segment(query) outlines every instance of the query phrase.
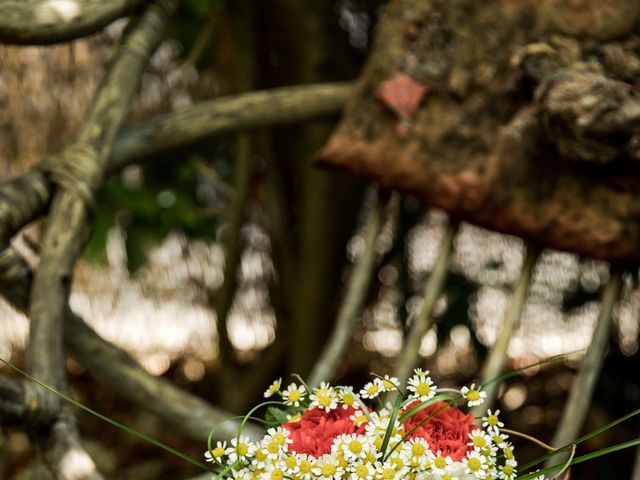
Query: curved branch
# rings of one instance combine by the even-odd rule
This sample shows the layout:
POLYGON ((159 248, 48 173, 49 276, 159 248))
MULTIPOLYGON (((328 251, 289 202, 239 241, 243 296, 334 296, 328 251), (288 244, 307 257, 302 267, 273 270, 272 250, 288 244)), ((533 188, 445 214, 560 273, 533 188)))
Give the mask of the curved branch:
POLYGON ((39 420, 35 419, 33 414, 37 414, 37 409, 32 408, 35 405, 41 405, 39 396, 43 390, 31 388, 31 384, 28 382, 7 377, 0 375, 0 425, 23 426, 33 424, 40 424, 39 420))
MULTIPOLYGON (((75 262, 85 242, 89 217, 90 204, 102 179, 113 140, 125 119, 143 70, 149 57, 159 43, 170 15, 177 6, 177 0, 164 0, 150 5, 123 41, 87 113, 85 122, 75 139, 59 153, 45 160, 44 167, 51 170, 53 178, 62 188, 55 196, 43 242, 41 263, 34 276, 30 308, 31 330, 27 354, 29 372, 43 382, 59 390, 66 390, 63 343, 63 324, 75 262)), ((53 401, 60 401, 51 395, 53 401)))
MULTIPOLYGON (((67 390, 64 347, 64 323, 75 262, 86 240, 91 206, 102 179, 113 142, 125 119, 144 68, 150 56, 161 41, 165 27, 179 0, 158 0, 149 5, 123 40, 88 110, 84 124, 73 141, 59 153, 46 159, 43 166, 61 188, 55 196, 43 242, 41 262, 34 276, 30 307, 30 338, 27 350, 27 369, 32 376, 62 392, 67 390)), ((41 447, 52 471, 61 480, 92 480, 101 478, 88 454, 81 447, 73 413, 62 407, 61 398, 46 391, 44 408, 39 413, 50 413, 45 429, 38 432, 35 439, 41 447)))
MULTIPOLYGON (((210 137, 236 131, 242 131, 312 119, 339 113, 351 92, 351 84, 343 82, 278 88, 213 99, 174 113, 163 114, 130 124, 119 133, 112 148, 107 165, 107 174, 113 174, 130 164, 138 161, 151 159, 159 153, 187 146, 210 137)), ((0 242, 7 241, 23 227, 45 212, 49 204, 53 187, 40 167, 36 167, 25 174, 0 186, 0 242)))
POLYGON ((47 464, 51 469, 56 479, 65 480, 104 480, 97 470, 95 463, 82 446, 78 430, 75 416, 69 406, 65 406, 56 420, 44 434, 36 436, 36 441, 43 453, 47 464))
MULTIPOLYGON (((99 336, 83 319, 67 308, 65 320, 65 346, 71 355, 99 381, 139 407, 156 414, 172 427, 199 441, 205 442, 211 428, 230 416, 227 412, 217 409, 204 400, 180 389, 164 379, 150 375, 127 353, 99 336)), ((32 275, 28 266, 14 247, 9 247, 0 253, 0 292, 13 307, 25 314, 28 308, 28 294, 31 288, 32 275)), ((28 382, 21 386, 18 381, 12 381, 0 376, 0 419, 12 419, 13 423, 33 425, 43 423, 38 420, 30 422, 28 413, 24 409, 25 400, 38 393, 28 390, 28 382)), ((221 438, 228 438, 237 435, 239 424, 236 420, 222 423, 216 433, 221 438)), ((263 430, 252 424, 246 424, 243 432, 253 439, 261 438, 263 430)))
POLYGON ((108 172, 116 171, 133 162, 169 150, 186 146, 216 135, 290 123, 336 114, 341 111, 352 91, 352 84, 347 82, 336 82, 323 84, 283 87, 218 98, 200 103, 180 111, 160 115, 134 123, 124 128, 117 138, 109 162, 108 172))
POLYGON ((24 45, 45 45, 70 41, 80 37, 92 34, 100 30, 119 18, 126 16, 138 6, 142 4, 144 0, 39 0, 35 2, 16 0, 1 0, 0 5, 0 43, 24 45))

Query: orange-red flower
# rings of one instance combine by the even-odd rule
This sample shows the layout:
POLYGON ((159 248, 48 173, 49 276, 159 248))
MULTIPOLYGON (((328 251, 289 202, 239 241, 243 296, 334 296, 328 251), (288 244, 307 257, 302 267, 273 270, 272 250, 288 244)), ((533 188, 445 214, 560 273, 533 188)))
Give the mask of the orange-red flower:
POLYGON ((317 457, 331 452, 331 448, 334 438, 342 434, 360 433, 364 432, 364 426, 356 427, 353 421, 349 418, 356 410, 352 407, 347 408, 336 408, 328 412, 318 408, 310 408, 303 413, 300 420, 283 424, 282 427, 290 432, 289 439, 294 440, 289 446, 289 450, 298 453, 305 453, 317 457))
MULTIPOLYGON (((436 402, 408 418, 404 423, 404 430, 408 432, 419 425, 407 439, 416 438, 424 438, 429 444, 430 450, 434 453, 441 451, 444 456, 449 456, 455 461, 461 461, 471 448, 469 444, 469 433, 480 427, 473 424, 474 418, 473 414, 465 414, 456 408, 450 406, 444 402, 436 402)), ((407 411, 420 403, 416 401, 407 406, 407 411)))

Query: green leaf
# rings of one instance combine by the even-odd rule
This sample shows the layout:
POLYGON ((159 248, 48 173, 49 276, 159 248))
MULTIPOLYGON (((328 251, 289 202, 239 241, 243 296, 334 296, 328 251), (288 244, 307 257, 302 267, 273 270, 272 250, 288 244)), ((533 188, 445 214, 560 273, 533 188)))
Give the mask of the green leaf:
POLYGON ((289 416, 288 412, 282 409, 271 406, 267 408, 265 416, 265 422, 268 426, 272 427, 276 427, 281 425, 287 422, 289 416))

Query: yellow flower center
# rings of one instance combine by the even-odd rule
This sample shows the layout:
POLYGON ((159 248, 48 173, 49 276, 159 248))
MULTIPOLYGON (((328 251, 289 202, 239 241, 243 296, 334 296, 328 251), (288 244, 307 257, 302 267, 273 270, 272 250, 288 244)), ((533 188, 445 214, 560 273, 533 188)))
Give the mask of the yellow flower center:
POLYGON ((480 436, 476 436, 473 438, 473 442, 474 446, 481 448, 485 447, 486 445, 486 441, 484 437, 480 436))
POLYGON ((379 390, 378 384, 374 383, 372 383, 367 389, 367 393, 370 395, 375 395, 379 390))
POLYGON ((221 447, 217 447, 212 450, 212 454, 215 458, 219 458, 223 456, 224 454, 225 449, 221 447))
POLYGON ((344 393, 342 398, 342 402, 346 405, 348 406, 352 406, 355 402, 355 398, 353 394, 349 393, 344 393))
POLYGON ((416 392, 421 396, 425 396, 429 395, 431 391, 431 387, 429 384, 425 383, 420 383, 416 388, 416 392))
POLYGON ((487 421, 488 425, 492 426, 496 426, 497 425, 499 421, 497 416, 495 415, 490 415, 487 419, 487 421))
POLYGON ((332 477, 336 474, 337 470, 337 468, 333 465, 328 463, 323 465, 321 471, 323 476, 328 477, 332 477))
POLYGON ((331 398, 327 393, 323 392, 319 393, 318 392, 317 398, 318 404, 322 407, 326 407, 330 406, 331 402, 331 398))
POLYGON ((360 415, 354 418, 354 425, 356 426, 360 426, 368 421, 365 415, 360 415))
POLYGON ((412 455, 418 457, 423 455, 427 452, 423 444, 419 443, 414 443, 412 446, 412 455))
POLYGON ((388 468, 388 467, 382 470, 382 478, 386 480, 394 479, 396 471, 392 468, 388 468))
POLYGON ((396 389, 395 388, 395 386, 391 381, 387 380, 383 380, 383 385, 386 390, 396 389))
POLYGON ((279 469, 274 469, 271 473, 271 480, 283 480, 284 476, 284 473, 279 469))
POLYGON ((280 450, 280 446, 277 442, 273 441, 272 441, 267 445, 267 449, 270 454, 275 454, 280 450))
POLYGON ((302 460, 300 464, 300 472, 303 473, 308 473, 310 472, 312 468, 312 464, 307 460, 302 460))
POLYGON ((287 456, 285 460, 285 464, 289 469, 293 468, 297 465, 297 461, 295 457, 293 456, 287 456))
POLYGON ((481 466, 482 466, 481 461, 477 458, 474 457, 469 459, 468 464, 469 469, 474 472, 480 470, 481 466))
POLYGON ((480 399, 480 395, 479 391, 475 390, 471 390, 467 393, 466 398, 469 401, 476 401, 480 399))
POLYGON ((279 432, 276 432, 272 437, 273 441, 280 445, 284 445, 286 443, 286 439, 285 435, 279 432))
POLYGON ((505 465, 503 468, 503 472, 507 475, 512 475, 514 471, 513 467, 510 465, 505 465))
POLYGON ((357 440, 353 440, 349 445, 349 449, 352 453, 357 454, 361 452, 363 448, 361 442, 357 440))
POLYGON ((248 452, 248 445, 243 443, 239 443, 237 447, 237 451, 238 455, 242 456, 246 456, 248 452))
POLYGON ((445 467, 447 463, 445 458, 441 456, 437 456, 434 461, 434 465, 438 468, 443 468, 445 467))
POLYGON ((266 460, 267 456, 267 453, 261 448, 256 451, 255 456, 256 460, 261 461, 259 462, 266 460))
POLYGON ((356 467, 355 472, 357 477, 362 478, 366 478, 369 474, 369 470, 367 466, 363 465, 360 465, 356 467))
POLYGON ((504 454, 507 459, 513 459, 513 452, 510 447, 506 447, 504 450, 504 454))
POLYGON ((289 401, 294 402, 296 402, 300 400, 301 396, 301 392, 297 389, 291 391, 288 396, 289 401))

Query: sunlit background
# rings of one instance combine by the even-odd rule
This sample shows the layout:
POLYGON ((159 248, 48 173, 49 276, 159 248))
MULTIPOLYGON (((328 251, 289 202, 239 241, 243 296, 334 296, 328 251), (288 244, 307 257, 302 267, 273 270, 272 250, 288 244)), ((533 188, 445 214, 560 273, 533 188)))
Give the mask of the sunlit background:
MULTIPOLYGON (((210 384, 220 366, 216 319, 209 295, 224 283, 224 248, 219 240, 229 226, 225 215, 228 199, 218 179, 191 173, 177 188, 146 176, 148 171, 134 164, 107 185, 103 210, 98 215, 94 237, 77 269, 70 306, 103 337, 130 352, 151 375, 164 375, 205 397, 218 387, 210 384), (164 225, 148 238, 131 228, 145 221, 164 225), (199 218, 204 222, 184 226, 176 211, 199 218), (143 206, 138 210, 127 205, 128 194, 143 206), (183 189, 191 189, 198 206, 186 199, 183 189), (212 230, 208 236, 191 233, 201 227, 212 230), (133 244, 141 235, 145 241, 133 244)), ((4 179, 20 174, 63 143, 77 127, 125 22, 116 22, 103 33, 69 46, 38 48, 0 47, 0 123, 6 134, 0 136, 0 173, 4 179)), ((437 380, 454 384, 473 379, 487 351, 497 337, 506 308, 521 271, 525 249, 522 240, 463 224, 456 238, 448 282, 436 306, 434 327, 421 340, 423 363, 437 380)), ((403 344, 403 335, 420 308, 423 284, 432 270, 447 220, 442 212, 425 209, 409 198, 405 206, 417 220, 403 232, 396 212, 389 218, 376 246, 380 263, 372 291, 355 330, 349 355, 338 372, 340 378, 363 382, 369 372, 390 373, 403 344)), ((538 259, 521 323, 509 347, 509 368, 525 367, 547 357, 588 348, 599 310, 599 294, 609 278, 608 264, 546 249, 538 259)), ((229 338, 241 361, 250 366, 275 339, 278 321, 269 288, 276 277, 264 205, 254 199, 248 205, 237 290, 227 322, 229 338)), ((134 109, 133 119, 183 107, 227 91, 224 77, 214 70, 183 68, 184 47, 176 40, 165 42, 153 58, 134 109)), ((580 359, 530 371, 520 380, 510 381, 502 390, 501 407, 512 413, 511 422, 525 430, 550 436, 580 359)), ((637 276, 629 275, 614 313, 613 356, 620 365, 633 365, 619 359, 638 358, 640 298, 637 276)), ((336 3, 336 18, 357 55, 366 54, 378 1, 366 8, 349 0, 336 3)), ((20 362, 28 337, 28 320, 0 299, 0 357, 20 362)), ((79 386, 91 384, 97 401, 141 429, 162 429, 158 422, 93 384, 81 367, 70 360, 69 368, 79 386)), ((601 402, 619 401, 620 410, 608 413, 617 416, 640 402, 640 387, 635 374, 616 373, 617 382, 596 393, 595 421, 608 417, 601 402)), ((360 224, 346 246, 343 280, 365 246, 360 224)), ((227 146, 216 147, 210 164, 220 178, 228 179, 232 166, 227 146)), ((30 448, 26 436, 13 432, 4 443, 15 459, 26 458, 30 448)), ((38 261, 30 243, 40 235, 41 225, 35 225, 14 242, 28 258, 38 261)), ((159 478, 164 460, 143 473, 136 472, 136 479, 159 478)), ((193 166, 199 154, 184 154, 180 161, 193 166)), ((146 459, 155 456, 152 449, 136 444, 146 459)), ((122 461, 110 457, 102 461, 122 465, 122 461)), ((362 225, 369 212, 365 207, 360 214, 362 225)), ((93 433, 104 427, 87 427, 93 433)), ((99 442, 89 450, 100 451, 99 442)))

